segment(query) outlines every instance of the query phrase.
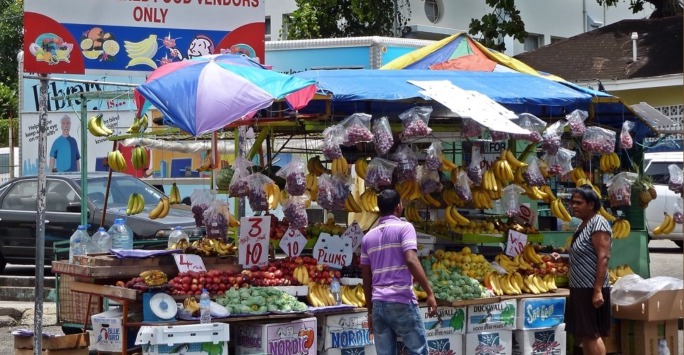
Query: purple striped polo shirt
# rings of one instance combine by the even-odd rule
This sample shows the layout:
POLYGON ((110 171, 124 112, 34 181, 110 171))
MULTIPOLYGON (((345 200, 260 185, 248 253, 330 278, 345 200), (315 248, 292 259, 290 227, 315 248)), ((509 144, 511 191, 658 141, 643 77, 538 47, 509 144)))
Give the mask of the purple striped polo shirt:
POLYGON ((372 294, 373 300, 392 302, 417 304, 417 299, 412 289, 413 285, 413 277, 405 263, 404 252, 410 250, 417 250, 416 232, 412 224, 405 222, 394 216, 385 216, 380 219, 378 226, 370 230, 362 239, 360 264, 370 266, 372 273, 372 294))

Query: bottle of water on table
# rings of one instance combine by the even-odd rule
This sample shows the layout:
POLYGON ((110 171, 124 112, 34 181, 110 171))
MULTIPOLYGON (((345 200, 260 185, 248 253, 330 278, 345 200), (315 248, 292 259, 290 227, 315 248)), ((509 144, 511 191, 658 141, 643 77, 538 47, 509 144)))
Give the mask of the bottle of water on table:
POLYGON ((112 237, 107 232, 104 227, 99 227, 96 233, 92 237, 91 244, 92 242, 92 250, 88 251, 91 253, 109 253, 109 250, 112 249, 112 237))
POLYGON ((200 299, 199 305, 200 307, 200 324, 206 324, 211 323, 211 315, 210 311, 211 303, 210 296, 207 290, 203 289, 200 299))
POLYGON ((129 250, 133 249, 133 232, 129 227, 125 225, 125 222, 123 218, 118 218, 114 220, 114 225, 111 226, 108 232, 112 239, 112 249, 120 249, 129 250))
POLYGON ((339 281, 337 277, 334 277, 331 283, 331 293, 337 305, 341 305, 341 298, 340 294, 341 290, 341 286, 339 281))
POLYGON ((70 238, 69 255, 69 262, 72 263, 74 262, 74 257, 77 256, 86 254, 86 247, 90 239, 87 233, 86 226, 82 225, 78 225, 77 229, 70 238))

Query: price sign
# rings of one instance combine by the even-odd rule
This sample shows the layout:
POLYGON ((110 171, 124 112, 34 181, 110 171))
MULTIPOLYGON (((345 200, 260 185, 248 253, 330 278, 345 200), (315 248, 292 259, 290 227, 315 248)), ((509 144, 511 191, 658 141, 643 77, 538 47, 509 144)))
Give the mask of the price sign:
POLYGON ((202 259, 199 255, 189 254, 173 254, 179 273, 191 271, 197 272, 206 271, 206 269, 202 259))
POLYGON ((509 230, 507 239, 506 254, 513 257, 521 253, 523 249, 527 243, 527 235, 513 230, 509 230))
POLYGON ((333 236, 327 233, 321 233, 313 250, 313 256, 319 264, 325 264, 333 268, 338 269, 351 264, 352 254, 352 242, 349 237, 333 236))
POLYGON ((529 204, 525 203, 526 204, 520 204, 518 209, 519 213, 515 216, 515 220, 520 224, 524 224, 535 225, 537 217, 537 211, 530 208, 529 204))
POLYGON ((268 256, 270 232, 270 217, 258 217, 242 217, 240 221, 241 222, 239 238, 238 251, 239 262, 243 267, 248 268, 252 266, 258 266, 267 264, 268 260, 268 256))
POLYGON ((352 244, 352 252, 356 251, 360 247, 362 238, 364 234, 358 223, 355 220, 345 231, 342 235, 342 237, 350 237, 352 244))
POLYGON ((295 229, 289 228, 281 239, 279 245, 282 250, 290 257, 296 257, 300 255, 303 249, 307 242, 306 238, 302 234, 299 230, 295 229))

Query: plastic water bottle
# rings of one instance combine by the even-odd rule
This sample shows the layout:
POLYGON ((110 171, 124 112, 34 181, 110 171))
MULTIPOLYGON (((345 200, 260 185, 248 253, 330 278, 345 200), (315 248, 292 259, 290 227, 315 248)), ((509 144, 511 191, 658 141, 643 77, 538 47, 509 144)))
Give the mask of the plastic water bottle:
POLYGON ((108 232, 112 239, 112 249, 120 249, 129 250, 133 249, 133 232, 129 227, 125 225, 125 222, 123 218, 118 218, 114 220, 114 225, 111 226, 108 232))
POLYGON ((210 314, 211 303, 210 296, 206 289, 203 289, 200 299, 199 305, 200 307, 200 323, 205 324, 211 323, 211 312, 210 314))
POLYGON ((341 303, 340 289, 341 289, 340 283, 336 276, 334 277, 331 283, 331 293, 337 305, 340 305, 341 303))
POLYGON ((91 237, 92 249, 88 252, 93 253, 108 253, 111 248, 112 250, 112 238, 107 232, 104 227, 99 227, 96 233, 91 237))
POLYGON ((668 347, 666 339, 659 339, 659 344, 658 355, 671 355, 670 351, 668 347))
POLYGON ((184 239, 187 241, 189 241, 188 235, 184 232, 182 230, 180 226, 178 226, 174 228, 173 232, 169 235, 167 248, 171 248, 174 244, 178 243, 180 240, 184 239))
POLYGON ((74 257, 80 255, 86 255, 86 246, 89 242, 90 239, 88 235, 86 230, 86 226, 82 225, 78 225, 77 229, 70 238, 69 257, 69 262, 72 263, 74 262, 74 257))

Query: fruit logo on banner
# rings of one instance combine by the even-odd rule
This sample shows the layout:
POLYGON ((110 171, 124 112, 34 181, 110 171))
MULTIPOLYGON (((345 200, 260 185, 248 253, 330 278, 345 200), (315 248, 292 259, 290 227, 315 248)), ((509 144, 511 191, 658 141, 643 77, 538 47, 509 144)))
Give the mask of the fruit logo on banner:
POLYGON ((246 55, 260 61, 264 61, 265 4, 264 0, 216 1, 169 0, 149 2, 73 0, 24 0, 24 72, 40 73, 124 75, 133 72, 149 72, 165 64, 194 58, 199 56, 227 52, 246 55))

